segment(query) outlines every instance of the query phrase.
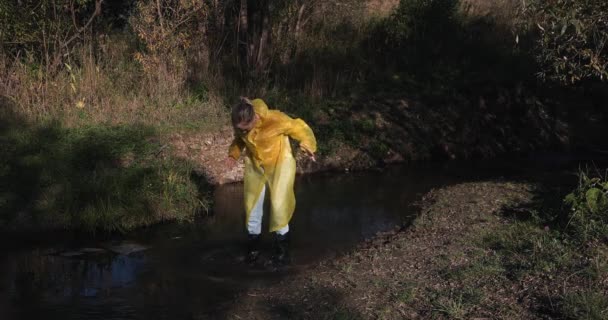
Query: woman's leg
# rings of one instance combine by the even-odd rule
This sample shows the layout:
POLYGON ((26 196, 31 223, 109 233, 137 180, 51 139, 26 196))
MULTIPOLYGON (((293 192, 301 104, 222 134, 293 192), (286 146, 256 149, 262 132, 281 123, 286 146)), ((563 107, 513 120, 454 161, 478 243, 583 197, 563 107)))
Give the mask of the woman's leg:
POLYGON ((289 225, 286 225, 286 226, 276 231, 276 233, 280 235, 284 235, 288 233, 289 231, 289 225))
POLYGON ((249 157, 245 157, 244 194, 244 200, 246 216, 245 222, 248 234, 247 262, 251 263, 255 262, 259 255, 259 246, 262 220, 263 216, 263 207, 265 195, 265 178, 261 169, 255 166, 249 157))
POLYGON ((277 166, 273 174, 270 187, 271 199, 270 231, 275 233, 275 252, 273 256, 273 261, 279 265, 288 264, 290 260, 289 249, 289 223, 294 212, 296 203, 294 191, 295 169, 295 159, 288 153, 277 166))
POLYGON ((262 169, 256 167, 248 156, 245 157, 244 184, 244 202, 246 215, 245 218, 245 225, 250 234, 260 234, 260 230, 258 230, 254 222, 251 229, 249 228, 250 220, 257 221, 261 224, 261 218, 263 214, 263 204, 264 200, 266 179, 265 178, 262 169))
POLYGON ((264 186, 258 198, 249 215, 247 223, 247 230, 250 235, 259 235, 261 232, 262 221, 263 215, 263 207, 265 195, 266 188, 264 186))
POLYGON ((295 209, 296 201, 294 192, 295 170, 296 169, 295 160, 290 156, 286 156, 283 160, 276 168, 269 182, 270 184, 271 213, 270 220, 270 231, 284 234, 288 232, 289 228, 288 224, 291 219, 295 209))

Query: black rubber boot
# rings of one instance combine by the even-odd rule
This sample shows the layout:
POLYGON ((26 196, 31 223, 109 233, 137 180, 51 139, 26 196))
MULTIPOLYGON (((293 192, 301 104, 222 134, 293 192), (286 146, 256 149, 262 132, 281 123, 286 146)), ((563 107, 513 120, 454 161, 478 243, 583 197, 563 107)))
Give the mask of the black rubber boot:
POLYGON ((274 253, 272 257, 272 260, 275 265, 279 267, 288 265, 290 263, 289 246, 289 231, 287 234, 281 235, 277 233, 275 234, 274 245, 274 253))
POLYGON ((249 234, 248 237, 248 242, 247 251, 246 262, 250 264, 252 264, 256 262, 260 254, 260 235, 258 234, 249 234))

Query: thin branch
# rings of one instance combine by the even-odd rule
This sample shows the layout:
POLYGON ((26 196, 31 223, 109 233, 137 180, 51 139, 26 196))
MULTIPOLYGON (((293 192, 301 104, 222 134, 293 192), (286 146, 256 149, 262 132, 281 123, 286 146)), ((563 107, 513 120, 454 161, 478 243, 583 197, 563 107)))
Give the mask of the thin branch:
POLYGON ((162 12, 160 2, 160 0, 156 0, 157 10, 160 24, 161 28, 161 31, 164 36, 165 33, 164 24, 162 12))
POLYGON ((227 38, 229 35, 229 33, 226 33, 217 51, 215 55, 214 56, 216 60, 219 56, 223 48, 224 44, 227 39, 227 38))
POLYGON ((79 29, 76 21, 74 5, 74 0, 71 0, 70 3, 70 7, 72 19, 73 24, 76 30, 78 30, 79 29))
POLYGON ((186 17, 184 18, 174 26, 171 29, 169 33, 173 33, 178 27, 187 22, 191 19, 193 14, 203 9, 204 7, 205 6, 201 6, 201 7, 194 9, 190 12, 185 15, 186 17))
POLYGON ((81 28, 69 39, 62 44, 63 48, 67 47, 70 43, 79 37, 92 23, 97 16, 100 15, 101 11, 101 6, 104 0, 96 0, 95 6, 95 10, 94 12, 85 25, 81 28))

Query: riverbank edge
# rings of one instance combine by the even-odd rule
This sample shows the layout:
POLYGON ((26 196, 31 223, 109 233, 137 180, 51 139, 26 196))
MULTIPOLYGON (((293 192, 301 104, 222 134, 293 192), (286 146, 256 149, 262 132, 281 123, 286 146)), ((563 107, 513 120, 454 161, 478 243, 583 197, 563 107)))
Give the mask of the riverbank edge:
POLYGON ((542 319, 558 317, 599 319, 592 316, 608 313, 605 294, 608 290, 608 269, 604 267, 608 260, 608 243, 599 241, 586 244, 583 249, 564 241, 562 231, 538 224, 531 218, 540 188, 538 184, 505 180, 492 180, 461 183, 431 190, 421 198, 419 215, 410 226, 378 234, 345 255, 302 269, 269 288, 260 289, 252 288, 236 297, 233 304, 225 311, 226 319, 472 319, 542 319))
MULTIPOLYGON (((544 134, 529 141, 519 137, 503 137, 490 134, 485 137, 483 143, 474 143, 480 137, 463 135, 452 140, 441 131, 452 126, 434 120, 435 112, 413 102, 401 101, 391 101, 362 109, 346 117, 348 110, 335 109, 333 113, 344 113, 341 117, 351 124, 347 125, 336 120, 328 120, 326 114, 316 115, 311 123, 318 127, 320 143, 317 162, 311 161, 293 145, 298 175, 325 172, 344 172, 379 169, 392 165, 430 161, 444 161, 472 159, 491 159, 504 155, 525 154, 534 150, 568 150, 576 147, 576 141, 564 136, 564 125, 554 132, 538 128, 544 134), (336 129, 356 135, 348 140, 342 135, 332 134, 336 129), (419 120, 432 126, 426 129, 414 126, 419 120), (412 113, 405 118, 398 115, 412 113), (362 140, 356 145, 355 140, 362 140)), ((174 217, 170 212, 157 212, 149 216, 143 224, 132 225, 118 232, 127 233, 136 229, 179 220, 187 221, 212 210, 212 194, 215 187, 223 184, 241 182, 243 177, 243 162, 232 168, 226 167, 227 150, 233 138, 232 127, 225 126, 214 131, 174 130, 157 134, 143 143, 150 146, 150 161, 153 171, 162 163, 182 162, 193 171, 184 183, 193 184, 189 188, 198 190, 198 195, 189 195, 190 200, 205 203, 204 209, 174 217)), ((1 228, 2 234, 21 237, 25 234, 47 233, 52 231, 80 233, 84 230, 67 226, 35 226, 23 225, 19 227, 1 228)), ((139 155, 128 152, 113 161, 113 165, 127 170, 139 155)), ((102 227, 93 233, 107 233, 102 227)))

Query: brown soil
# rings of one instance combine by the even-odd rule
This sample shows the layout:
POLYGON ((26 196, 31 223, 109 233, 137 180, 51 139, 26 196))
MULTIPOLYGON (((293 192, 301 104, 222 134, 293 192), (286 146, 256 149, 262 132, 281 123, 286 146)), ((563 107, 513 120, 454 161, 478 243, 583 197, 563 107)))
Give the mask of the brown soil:
MULTIPOLYGON (((168 141, 174 155, 179 158, 187 160, 195 165, 195 170, 207 179, 210 184, 215 185, 243 181, 243 162, 241 158, 237 167, 229 168, 224 162, 227 157, 228 148, 233 138, 232 128, 226 127, 214 133, 176 133, 169 136, 168 141)), ((375 167, 376 163, 364 152, 347 145, 342 145, 332 150, 332 154, 318 157, 317 162, 312 162, 300 152, 296 153, 297 167, 297 173, 300 174, 331 170, 349 171, 355 169, 363 169, 375 167)), ((402 158, 388 159, 388 162, 400 162, 402 158)))

